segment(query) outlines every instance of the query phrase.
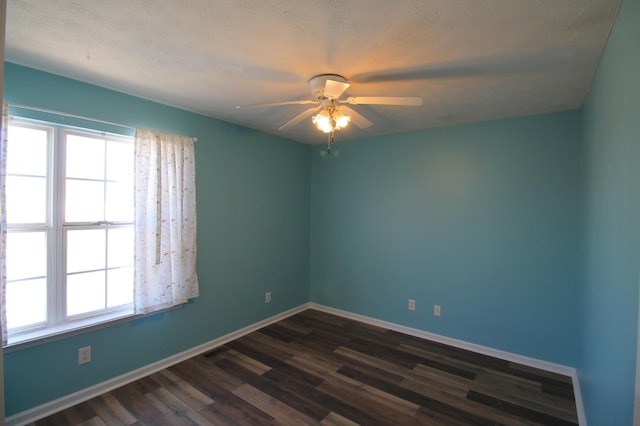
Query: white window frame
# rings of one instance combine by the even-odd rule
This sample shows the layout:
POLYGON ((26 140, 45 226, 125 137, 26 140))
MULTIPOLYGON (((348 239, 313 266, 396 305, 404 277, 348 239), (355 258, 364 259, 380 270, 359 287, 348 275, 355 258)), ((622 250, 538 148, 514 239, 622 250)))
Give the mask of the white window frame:
MULTIPOLYGON (((45 322, 11 329, 8 334, 8 345, 10 346, 40 339, 133 316, 133 303, 75 315, 67 316, 66 271, 66 243, 68 231, 83 229, 105 229, 108 234, 110 229, 133 228, 133 222, 64 222, 66 165, 66 138, 69 134, 90 137, 97 137, 133 145, 135 140, 131 137, 54 123, 43 122, 19 117, 12 117, 9 126, 18 126, 46 130, 48 135, 47 194, 47 217, 44 224, 23 224, 15 225, 7 224, 7 232, 45 232, 47 240, 47 313, 45 322)), ((110 269, 105 263, 105 273, 110 269)))

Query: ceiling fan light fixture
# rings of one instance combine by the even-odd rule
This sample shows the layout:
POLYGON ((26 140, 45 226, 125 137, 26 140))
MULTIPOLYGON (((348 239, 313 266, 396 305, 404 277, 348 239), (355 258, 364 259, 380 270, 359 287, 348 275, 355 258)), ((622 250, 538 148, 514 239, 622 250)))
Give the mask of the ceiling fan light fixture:
POLYGON ((325 133, 329 133, 334 130, 334 126, 332 122, 332 118, 327 110, 322 110, 321 112, 312 117, 312 121, 315 126, 321 131, 325 133))
POLYGON ((338 129, 344 128, 348 126, 351 120, 351 117, 347 115, 344 115, 338 111, 336 115, 335 116, 335 128, 338 129))
POLYGON ((330 133, 336 130, 339 130, 348 126, 351 120, 350 116, 342 114, 335 106, 330 106, 319 112, 319 113, 312 117, 313 124, 321 131, 325 133, 330 133))
POLYGON ((309 104, 313 106, 302 112, 278 128, 281 131, 294 126, 306 120, 310 117, 315 127, 322 132, 329 135, 329 139, 333 140, 334 131, 347 127, 352 120, 357 128, 364 129, 370 127, 373 123, 348 105, 380 105, 403 106, 419 106, 423 104, 423 99, 419 97, 391 96, 372 96, 356 97, 350 96, 345 99, 343 95, 351 86, 343 76, 336 74, 319 74, 309 79, 308 83, 311 93, 311 99, 305 100, 274 102, 254 105, 236 106, 236 108, 247 109, 288 105, 304 105, 309 104))

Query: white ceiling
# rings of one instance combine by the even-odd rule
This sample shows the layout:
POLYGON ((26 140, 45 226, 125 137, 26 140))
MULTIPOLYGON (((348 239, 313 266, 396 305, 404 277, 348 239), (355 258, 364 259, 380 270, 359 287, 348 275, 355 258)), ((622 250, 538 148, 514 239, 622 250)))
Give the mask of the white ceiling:
POLYGON ((314 129, 310 119, 280 133, 277 129, 309 106, 295 105, 255 109, 235 109, 236 105, 310 99, 307 80, 318 73, 340 73, 352 83, 346 96, 423 96, 423 107, 372 106, 365 105, 353 107, 375 124, 364 130, 351 126, 336 133, 337 141, 450 125, 574 109, 583 105, 621 0, 165 0, 8 0, 6 44, 6 60, 203 114, 309 144, 326 142, 325 135, 314 129))

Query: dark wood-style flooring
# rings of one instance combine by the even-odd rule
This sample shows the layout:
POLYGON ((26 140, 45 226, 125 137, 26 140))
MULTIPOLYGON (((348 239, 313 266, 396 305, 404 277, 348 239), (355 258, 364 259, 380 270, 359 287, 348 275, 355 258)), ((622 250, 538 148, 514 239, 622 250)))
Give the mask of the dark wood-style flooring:
POLYGON ((571 378, 452 347, 314 310, 307 310, 213 350, 36 422, 36 425, 264 425, 300 425, 307 424, 340 425, 366 424, 385 425, 417 424, 432 425, 578 425, 571 378))

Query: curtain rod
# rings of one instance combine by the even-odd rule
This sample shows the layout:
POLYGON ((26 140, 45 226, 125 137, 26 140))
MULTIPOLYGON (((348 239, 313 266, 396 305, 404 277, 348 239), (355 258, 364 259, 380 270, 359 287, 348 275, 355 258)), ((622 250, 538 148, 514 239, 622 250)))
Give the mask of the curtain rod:
MULTIPOLYGON (((13 107, 47 113, 51 114, 58 115, 64 118, 66 117, 83 120, 95 122, 129 129, 136 130, 136 128, 131 126, 125 125, 118 123, 102 120, 68 113, 42 108, 19 104, 11 103, 7 103, 8 106, 13 107)), ((191 137, 192 141, 196 143, 198 139, 195 137, 191 137)))

